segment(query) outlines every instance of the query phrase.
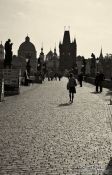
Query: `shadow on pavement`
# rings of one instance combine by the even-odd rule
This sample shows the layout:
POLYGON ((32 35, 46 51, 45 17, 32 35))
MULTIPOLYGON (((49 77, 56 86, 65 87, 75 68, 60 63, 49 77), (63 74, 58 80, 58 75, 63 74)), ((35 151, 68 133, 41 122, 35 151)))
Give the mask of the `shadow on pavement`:
POLYGON ((58 105, 58 107, 68 106, 72 104, 71 102, 67 103, 63 103, 58 105))
POLYGON ((16 93, 5 93, 4 96, 6 97, 10 96, 8 97, 13 96, 18 96, 20 94, 16 93))
POLYGON ((90 93, 94 94, 99 94, 101 92, 99 92, 98 92, 95 91, 90 93))
POLYGON ((112 157, 111 157, 109 162, 106 168, 105 167, 105 172, 104 170, 103 175, 112 175, 112 157))

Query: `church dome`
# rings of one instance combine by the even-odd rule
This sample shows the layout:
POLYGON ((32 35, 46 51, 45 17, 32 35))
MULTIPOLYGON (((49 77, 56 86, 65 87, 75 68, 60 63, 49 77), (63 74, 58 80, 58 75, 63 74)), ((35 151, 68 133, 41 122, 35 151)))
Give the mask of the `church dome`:
POLYGON ((19 47, 18 52, 18 56, 22 57, 27 58, 35 59, 37 54, 34 44, 30 42, 30 38, 28 36, 25 38, 25 42, 22 43, 19 47))
POLYGON ((27 51, 36 52, 36 50, 34 44, 30 42, 30 38, 28 36, 25 38, 25 42, 22 43, 19 48, 19 51, 27 51))

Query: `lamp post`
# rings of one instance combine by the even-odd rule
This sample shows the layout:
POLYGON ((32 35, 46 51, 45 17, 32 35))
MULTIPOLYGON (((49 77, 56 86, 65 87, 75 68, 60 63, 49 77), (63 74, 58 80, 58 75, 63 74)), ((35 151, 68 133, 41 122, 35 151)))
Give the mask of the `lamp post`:
POLYGON ((97 57, 96 61, 96 65, 97 65, 96 69, 97 73, 99 70, 98 69, 99 59, 97 57))

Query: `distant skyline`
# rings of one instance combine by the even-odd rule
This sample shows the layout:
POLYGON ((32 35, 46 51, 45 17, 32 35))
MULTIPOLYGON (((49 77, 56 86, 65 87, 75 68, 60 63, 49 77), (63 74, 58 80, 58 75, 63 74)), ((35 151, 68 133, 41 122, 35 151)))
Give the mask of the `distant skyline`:
POLYGON ((112 4, 112 0, 52 0, 0 0, 0 40, 4 44, 9 37, 13 43, 13 53, 16 54, 19 47, 21 43, 25 41, 25 37, 28 35, 31 41, 35 46, 38 54, 39 55, 41 48, 43 42, 44 52, 46 55, 50 49, 54 51, 55 43, 56 43, 57 52, 59 53, 59 41, 63 41, 64 27, 70 26, 70 36, 72 41, 75 36, 77 43, 77 55, 83 55, 86 59, 90 57, 92 52, 98 57, 100 53, 101 47, 102 46, 104 56, 107 53, 112 53, 112 9, 111 11, 112 4))

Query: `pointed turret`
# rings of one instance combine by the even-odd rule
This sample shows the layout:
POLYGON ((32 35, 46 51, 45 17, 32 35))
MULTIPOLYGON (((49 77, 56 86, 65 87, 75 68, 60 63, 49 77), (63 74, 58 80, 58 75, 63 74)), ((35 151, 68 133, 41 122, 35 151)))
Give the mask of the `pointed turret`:
POLYGON ((43 53, 43 47, 41 47, 41 53, 43 53))
POLYGON ((57 58, 56 47, 55 45, 54 52, 54 56, 56 56, 57 58))
POLYGON ((102 46, 101 49, 99 59, 103 59, 102 46))
POLYGON ((44 56, 43 47, 43 43, 42 45, 40 55, 41 62, 42 61, 44 61, 44 56))
POLYGON ((56 53, 56 46, 54 49, 54 53, 56 53))

